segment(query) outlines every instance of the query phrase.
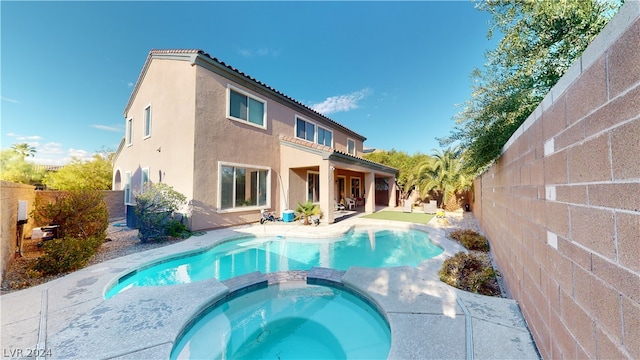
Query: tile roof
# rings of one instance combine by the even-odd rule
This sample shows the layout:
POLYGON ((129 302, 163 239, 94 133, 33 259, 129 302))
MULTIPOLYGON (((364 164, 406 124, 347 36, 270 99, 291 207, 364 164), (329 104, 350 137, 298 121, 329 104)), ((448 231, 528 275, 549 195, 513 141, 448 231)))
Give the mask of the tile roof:
POLYGON ((397 174, 399 170, 395 168, 382 164, 359 157, 348 154, 349 153, 342 152, 330 147, 290 136, 280 135, 279 138, 281 142, 285 142, 297 145, 311 149, 323 151, 329 154, 329 155, 334 154, 340 156, 338 157, 349 159, 355 162, 360 163, 364 165, 370 165, 375 167, 381 169, 397 174))
POLYGON ((140 73, 126 107, 124 112, 126 117, 126 112, 131 104, 141 82, 154 55, 188 54, 199 56, 203 57, 249 80, 278 95, 314 114, 320 117, 326 121, 355 135, 363 141, 366 140, 366 137, 349 129, 332 119, 287 95, 272 87, 262 82, 235 68, 199 49, 152 49, 149 53, 144 65, 140 73))

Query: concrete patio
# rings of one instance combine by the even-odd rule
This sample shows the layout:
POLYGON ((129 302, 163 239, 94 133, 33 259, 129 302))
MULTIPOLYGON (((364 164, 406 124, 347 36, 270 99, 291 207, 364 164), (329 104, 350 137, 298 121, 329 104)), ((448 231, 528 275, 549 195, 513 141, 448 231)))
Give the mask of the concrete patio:
POLYGON ((447 239, 434 219, 429 225, 422 225, 365 219, 354 217, 333 225, 310 227, 293 224, 273 223, 245 226, 212 231, 176 244, 103 262, 42 285, 0 296, 3 356, 9 358, 33 357, 75 359, 168 359, 172 348, 189 320, 212 304, 233 292, 285 281, 307 281, 311 283, 330 283, 356 291, 370 300, 386 318, 391 328, 392 341, 389 359, 425 359, 429 358, 466 359, 539 359, 537 350, 517 304, 514 300, 476 295, 455 289, 440 282, 436 274, 443 260, 463 249, 458 244, 447 239), (330 269, 316 268, 303 272, 265 274, 254 273, 222 282, 213 279, 195 283, 160 287, 138 287, 127 290, 109 299, 104 299, 105 290, 122 275, 134 268, 187 251, 195 251, 229 238, 248 234, 317 237, 334 237, 354 228, 384 227, 398 229, 418 229, 428 233, 432 241, 446 250, 442 255, 425 261, 417 267, 371 268, 351 268, 345 272, 330 269))

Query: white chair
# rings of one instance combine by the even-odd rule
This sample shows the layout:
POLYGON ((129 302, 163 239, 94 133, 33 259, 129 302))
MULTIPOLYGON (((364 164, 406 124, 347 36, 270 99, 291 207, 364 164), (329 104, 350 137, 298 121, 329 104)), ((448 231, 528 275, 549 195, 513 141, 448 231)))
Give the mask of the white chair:
POLYGON ((355 199, 350 198, 346 198, 346 203, 348 208, 351 210, 355 209, 356 203, 355 199))

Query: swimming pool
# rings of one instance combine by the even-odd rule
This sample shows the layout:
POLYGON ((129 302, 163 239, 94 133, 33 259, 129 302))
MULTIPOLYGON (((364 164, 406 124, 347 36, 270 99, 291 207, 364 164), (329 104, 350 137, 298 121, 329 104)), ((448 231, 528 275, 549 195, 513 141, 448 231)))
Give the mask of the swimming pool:
POLYGON ((197 318, 175 344, 170 359, 226 359, 230 358, 251 359, 299 359, 303 358, 336 359, 362 358, 367 359, 386 359, 390 350, 391 336, 388 324, 376 310, 359 297, 347 291, 328 286, 318 286, 295 282, 271 286, 242 295, 214 306, 197 318))
POLYGON ((192 254, 180 255, 154 263, 140 269, 134 270, 123 276, 107 291, 105 297, 109 298, 122 291, 137 286, 155 286, 188 283, 214 278, 221 281, 256 271, 267 273, 292 270, 308 270, 314 267, 326 267, 346 271, 350 266, 371 267, 416 266, 425 260, 441 254, 444 250, 432 243, 426 233, 418 230, 358 230, 346 232, 342 237, 327 239, 312 239, 276 237, 247 237, 225 242, 215 246, 208 250, 192 254))

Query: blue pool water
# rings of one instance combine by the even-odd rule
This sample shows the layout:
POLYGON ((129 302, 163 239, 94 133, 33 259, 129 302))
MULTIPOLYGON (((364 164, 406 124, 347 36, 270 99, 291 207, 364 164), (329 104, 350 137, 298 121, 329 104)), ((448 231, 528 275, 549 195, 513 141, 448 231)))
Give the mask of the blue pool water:
POLYGON ((349 292, 326 286, 317 286, 295 283, 286 283, 279 286, 272 286, 237 297, 207 311, 179 339, 172 351, 170 359, 354 359, 386 359, 389 353, 391 337, 389 327, 380 314, 369 305, 349 292))
POLYGON ((124 276, 106 293, 106 299, 122 291, 135 286, 153 286, 189 283, 214 278, 221 281, 256 271, 266 273, 291 270, 308 270, 314 267, 326 267, 346 271, 350 266, 371 267, 416 266, 425 260, 441 254, 443 250, 431 242, 426 233, 414 230, 404 231, 382 230, 350 231, 340 238, 311 240, 298 238, 266 237, 249 237, 226 242, 216 246, 207 251, 162 261, 124 276))

